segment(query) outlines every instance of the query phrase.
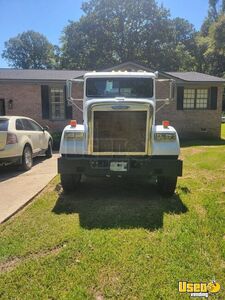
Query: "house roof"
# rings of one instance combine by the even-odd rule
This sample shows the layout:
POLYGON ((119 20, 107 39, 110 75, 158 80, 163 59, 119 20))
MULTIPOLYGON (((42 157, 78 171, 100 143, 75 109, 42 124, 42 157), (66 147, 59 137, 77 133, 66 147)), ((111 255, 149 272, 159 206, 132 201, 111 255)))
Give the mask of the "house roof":
POLYGON ((44 81, 42 80, 57 81, 64 81, 73 78, 79 77, 84 75, 84 74, 89 71, 79 70, 42 70, 26 69, 28 70, 0 68, 0 80, 39 80, 44 81))
MULTIPOLYGON (((18 69, 0 68, 0 81, 34 81, 65 81, 72 78, 77 78, 82 76, 89 71, 81 70, 40 70, 28 69, 26 70, 22 69, 18 69)), ((174 78, 184 82, 203 83, 209 82, 216 83, 225 83, 225 79, 201 73, 195 72, 158 72, 167 77, 174 78)), ((128 62, 106 69, 102 71, 107 71, 118 70, 122 69, 127 66, 129 67, 133 67, 137 69, 146 71, 153 72, 151 69, 134 62, 128 62)))
POLYGON ((109 67, 103 69, 102 71, 110 72, 109 71, 124 69, 123 68, 127 66, 128 66, 132 68, 133 66, 133 68, 139 70, 137 69, 149 72, 154 72, 154 70, 142 65, 142 64, 135 62, 131 61, 127 61, 127 62, 122 63, 118 65, 116 65, 109 67))
POLYGON ((162 72, 165 74, 181 80, 183 81, 192 82, 211 82, 224 83, 225 81, 225 79, 223 78, 218 77, 209 75, 207 74, 196 72, 162 72))

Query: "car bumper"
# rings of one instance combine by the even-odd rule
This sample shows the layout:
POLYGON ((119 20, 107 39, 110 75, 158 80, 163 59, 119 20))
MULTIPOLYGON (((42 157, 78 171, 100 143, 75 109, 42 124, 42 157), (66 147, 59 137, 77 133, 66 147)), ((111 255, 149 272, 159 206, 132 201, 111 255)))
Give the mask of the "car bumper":
POLYGON ((63 174, 84 174, 88 176, 114 176, 112 175, 120 176, 118 175, 125 176, 182 176, 182 168, 183 162, 175 157, 133 157, 111 157, 79 156, 68 155, 58 158, 58 173, 63 174), (122 171, 113 171, 111 165, 112 162, 121 163, 127 163, 127 169, 122 171))
POLYGON ((23 150, 18 143, 14 144, 5 145, 4 149, 1 149, 0 152, 0 159, 5 159, 12 158, 20 156, 22 156, 22 152, 23 150))
POLYGON ((21 163, 21 161, 22 157, 20 156, 17 156, 13 157, 8 157, 0 158, 0 166, 3 166, 17 163, 21 163))

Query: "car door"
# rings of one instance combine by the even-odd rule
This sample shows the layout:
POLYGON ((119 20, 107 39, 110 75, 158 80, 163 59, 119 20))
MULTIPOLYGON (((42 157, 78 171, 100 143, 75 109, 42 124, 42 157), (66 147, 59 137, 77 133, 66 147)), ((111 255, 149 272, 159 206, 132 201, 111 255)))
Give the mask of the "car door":
POLYGON ((30 120, 28 119, 21 119, 23 124, 24 132, 31 141, 32 142, 33 150, 33 154, 39 154, 37 153, 41 151, 39 140, 39 132, 35 131, 30 120))
POLYGON ((29 120, 31 123, 34 130, 38 136, 39 147, 42 151, 43 150, 47 149, 48 145, 48 139, 46 133, 43 129, 38 123, 33 120, 29 120))

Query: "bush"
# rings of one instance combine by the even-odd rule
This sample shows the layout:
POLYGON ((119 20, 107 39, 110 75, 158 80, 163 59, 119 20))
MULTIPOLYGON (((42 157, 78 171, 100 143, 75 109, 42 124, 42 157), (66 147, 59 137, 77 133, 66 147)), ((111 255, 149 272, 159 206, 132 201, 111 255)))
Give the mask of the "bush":
POLYGON ((53 150, 59 150, 61 138, 62 132, 54 132, 53 134, 52 132, 53 144, 53 150))

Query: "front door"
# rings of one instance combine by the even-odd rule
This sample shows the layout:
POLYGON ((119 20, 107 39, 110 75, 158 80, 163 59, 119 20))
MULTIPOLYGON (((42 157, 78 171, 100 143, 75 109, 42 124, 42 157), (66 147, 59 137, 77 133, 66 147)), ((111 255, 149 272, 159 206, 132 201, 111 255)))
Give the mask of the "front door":
POLYGON ((5 114, 5 100, 4 99, 0 99, 0 116, 4 116, 5 114))

